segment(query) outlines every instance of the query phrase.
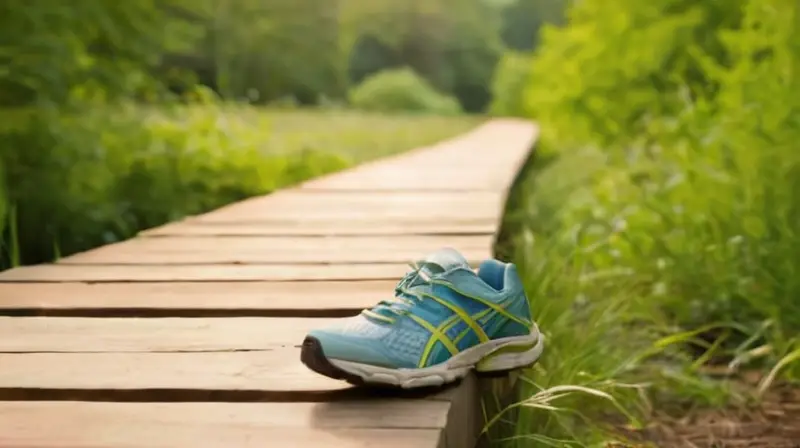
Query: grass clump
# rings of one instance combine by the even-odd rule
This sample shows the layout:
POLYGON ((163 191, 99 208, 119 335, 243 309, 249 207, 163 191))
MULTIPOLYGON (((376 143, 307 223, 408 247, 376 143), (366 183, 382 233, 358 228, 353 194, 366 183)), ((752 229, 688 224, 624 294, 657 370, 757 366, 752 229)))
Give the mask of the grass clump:
MULTIPOLYGON (((274 111, 210 101, 203 104, 152 107, 128 104, 68 108, 6 111, 2 134, 5 144, 0 156, 7 178, 7 202, 16 210, 18 261, 25 264, 49 261, 60 255, 66 255, 130 237, 140 230, 213 209, 236 200, 264 193, 367 160, 435 142, 468 130, 479 122, 475 119, 430 117, 380 118, 353 112, 274 111)), ((7 267, 13 262, 6 250, 1 263, 7 267)))
POLYGON ((548 348, 538 367, 528 375, 514 442, 521 446, 597 446, 620 437, 620 429, 644 425, 655 411, 724 406, 741 392, 735 372, 756 371, 761 378, 759 388, 743 390, 747 399, 764 392, 777 381, 800 381, 800 275, 800 236, 796 225, 800 216, 800 155, 796 147, 800 137, 800 78, 800 52, 799 5, 784 0, 751 0, 739 5, 713 1, 703 5, 661 1, 664 14, 654 16, 654 5, 624 1, 611 5, 591 0, 572 5, 570 26, 549 29, 539 53, 534 57, 526 108, 539 120, 545 134, 531 172, 518 188, 518 209, 507 218, 516 230, 516 262, 520 265, 537 319, 548 337, 548 348), (608 44, 590 39, 587 29, 601 28, 617 22, 608 44), (709 372, 728 371, 722 380, 709 372), (700 20, 713 12, 714 21, 700 20), (567 69, 578 63, 583 70, 567 69), (635 95, 635 102, 620 98, 635 95))

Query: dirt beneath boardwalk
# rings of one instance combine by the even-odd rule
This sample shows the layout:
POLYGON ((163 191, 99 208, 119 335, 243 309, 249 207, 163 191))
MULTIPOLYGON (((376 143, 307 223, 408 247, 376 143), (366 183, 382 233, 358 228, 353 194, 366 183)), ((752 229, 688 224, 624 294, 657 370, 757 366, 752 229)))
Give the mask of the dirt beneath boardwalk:
POLYGON ((663 416, 656 416, 651 424, 644 430, 630 434, 631 438, 641 443, 626 446, 654 446, 668 448, 800 448, 800 388, 783 387, 769 393, 759 407, 722 410, 702 410, 694 411, 682 418, 663 416))

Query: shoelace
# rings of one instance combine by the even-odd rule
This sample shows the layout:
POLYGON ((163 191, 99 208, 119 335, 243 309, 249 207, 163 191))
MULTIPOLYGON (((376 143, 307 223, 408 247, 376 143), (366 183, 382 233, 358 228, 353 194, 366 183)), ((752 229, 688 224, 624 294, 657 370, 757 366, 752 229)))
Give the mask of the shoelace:
POLYGON ((379 314, 375 310, 380 307, 389 312, 399 316, 407 312, 401 305, 413 306, 415 301, 421 301, 422 297, 409 289, 405 288, 406 284, 413 282, 418 279, 422 279, 423 284, 428 284, 431 279, 429 275, 421 269, 423 266, 415 262, 408 263, 412 270, 405 275, 398 283, 395 288, 395 294, 392 298, 382 300, 372 308, 363 310, 362 314, 380 319, 385 319, 386 317, 379 314))

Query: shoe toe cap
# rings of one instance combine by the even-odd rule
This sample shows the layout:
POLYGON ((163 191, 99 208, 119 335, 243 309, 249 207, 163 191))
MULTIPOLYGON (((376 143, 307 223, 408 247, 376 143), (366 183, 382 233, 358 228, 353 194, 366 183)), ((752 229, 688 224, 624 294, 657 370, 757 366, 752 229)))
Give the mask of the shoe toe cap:
POLYGON ((316 339, 319 343, 325 357, 331 360, 339 360, 392 368, 396 367, 396 362, 379 340, 372 340, 354 335, 343 333, 334 329, 318 329, 310 332, 308 336, 316 339))

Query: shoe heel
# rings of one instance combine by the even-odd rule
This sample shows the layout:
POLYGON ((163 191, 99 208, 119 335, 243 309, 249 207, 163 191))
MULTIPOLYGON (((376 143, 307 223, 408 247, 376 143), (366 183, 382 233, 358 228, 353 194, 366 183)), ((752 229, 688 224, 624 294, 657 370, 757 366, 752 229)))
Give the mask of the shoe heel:
POLYGON ((511 371, 532 366, 538 360, 542 353, 544 348, 544 336, 540 334, 535 342, 515 342, 500 346, 495 350, 487 355, 476 364, 475 369, 476 373, 487 375, 497 375, 501 376, 511 371))

